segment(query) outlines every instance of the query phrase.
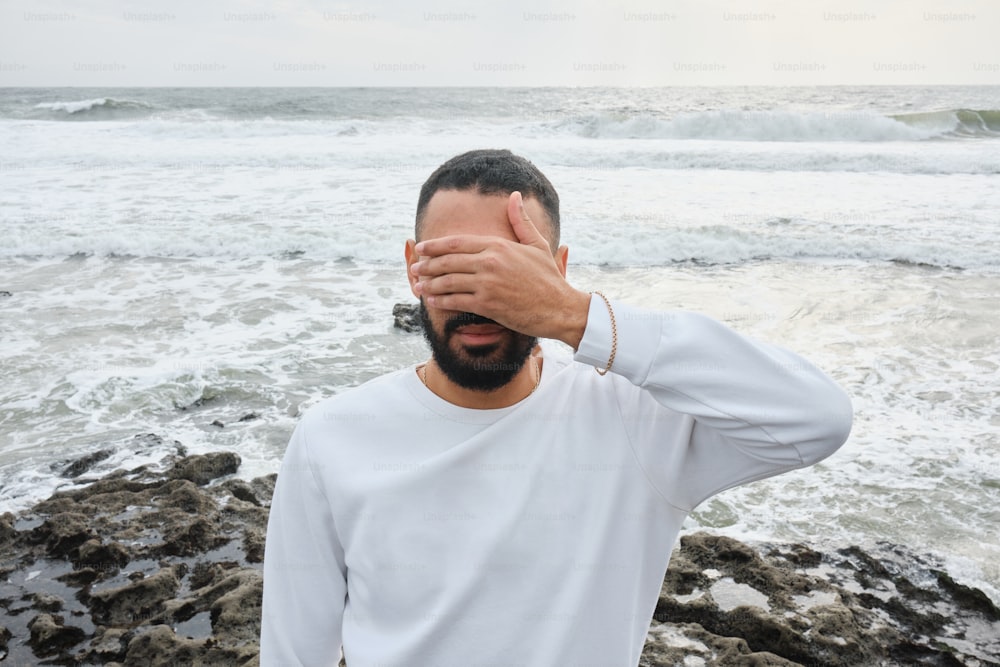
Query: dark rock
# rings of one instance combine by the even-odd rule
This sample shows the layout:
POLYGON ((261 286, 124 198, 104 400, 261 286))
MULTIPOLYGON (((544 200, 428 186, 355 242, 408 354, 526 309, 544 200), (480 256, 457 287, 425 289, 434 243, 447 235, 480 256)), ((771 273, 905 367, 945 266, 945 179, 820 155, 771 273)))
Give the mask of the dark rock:
POLYGON ((99 626, 96 630, 94 637, 90 644, 90 655, 99 660, 103 664, 114 661, 116 662, 124 660, 129 639, 134 635, 132 631, 119 628, 110 628, 99 626))
POLYGON ((8 512, 0 514, 0 543, 12 542, 17 532, 14 527, 16 519, 15 514, 8 512))
POLYGON ((211 426, 215 426, 219 428, 224 428, 225 424, 221 421, 217 419, 211 422, 211 426))
POLYGON ((253 488, 246 482, 242 480, 231 480, 225 484, 234 497, 242 501, 247 502, 259 507, 261 504, 256 495, 253 488))
POLYGON ((130 561, 130 556, 126 548, 117 542, 112 542, 105 544, 96 539, 86 541, 78 549, 78 560, 75 564, 79 569, 90 568, 99 571, 114 571, 124 566, 130 561))
MULTIPOLYGON (((59 492, 21 515, 0 514, 0 532, 12 538, 0 541, 0 575, 8 588, 0 605, 0 625, 23 637, 11 643, 2 664, 37 664, 37 657, 28 641, 26 619, 17 617, 27 611, 63 614, 66 619, 90 617, 95 626, 72 647, 60 649, 45 658, 50 664, 150 664, 253 665, 256 660, 261 591, 259 570, 268 513, 264 503, 270 503, 276 475, 246 482, 234 479, 209 487, 208 482, 236 471, 240 457, 227 453, 177 459, 166 474, 151 466, 112 472, 85 486, 59 492), (189 639, 160 634, 175 623, 189 639), (23 577, 30 568, 41 570, 41 576, 23 577), (67 587, 79 589, 75 595, 61 592, 67 587), (20 523, 30 524, 20 533, 14 527, 20 523)), ((138 449, 170 444, 153 434, 137 437, 138 449)), ((37 621, 36 634, 41 642, 52 625, 64 625, 54 617, 37 621)), ((77 640, 80 629, 70 628, 59 635, 77 640)))
POLYGON ((394 327, 409 333, 422 331, 423 326, 420 311, 419 304, 410 304, 398 303, 393 306, 394 327))
POLYGON ((198 518, 189 523, 179 523, 172 526, 164 537, 163 544, 158 547, 157 552, 163 555, 189 557, 216 548, 229 541, 227 537, 220 536, 211 522, 205 519, 198 518))
POLYGON ((114 453, 114 449, 110 448, 105 448, 82 457, 74 461, 68 465, 62 470, 61 475, 67 478, 75 478, 86 472, 99 462, 108 458, 114 453))
POLYGON ((203 395, 186 405, 178 406, 177 409, 181 411, 186 411, 201 408, 206 404, 216 400, 218 396, 211 395, 207 396, 203 395))
POLYGON ((245 422, 255 420, 260 417, 257 413, 251 412, 243 415, 238 421, 241 422, 245 422))
POLYGON ((172 568, 163 568, 151 576, 116 588, 92 593, 90 597, 90 606, 95 623, 107 626, 130 627, 161 618, 163 614, 165 603, 176 595, 179 588, 178 578, 172 568))
POLYGON ((48 553, 52 557, 73 557, 77 548, 85 542, 92 539, 98 539, 91 529, 88 519, 84 514, 73 512, 61 512, 50 517, 32 531, 33 540, 45 543, 48 553))
MULTIPOLYGON (((130 444, 131 449, 140 451, 148 449, 154 449, 159 450, 163 448, 166 441, 160 435, 153 433, 147 433, 134 436, 130 444)), ((187 448, 180 442, 175 440, 171 443, 177 455, 182 457, 187 456, 187 448)))
POLYGON ((83 567, 61 575, 55 579, 67 585, 82 588, 91 584, 101 577, 102 572, 93 568, 83 567))
POLYGON ((250 483, 250 485, 261 504, 269 507, 273 495, 277 477, 276 473, 270 475, 254 478, 250 483))
POLYGON ((707 631, 699 624, 684 624, 658 623, 654 621, 649 631, 647 642, 638 667, 673 667, 677 665, 709 665, 721 667, 741 666, 746 667, 803 667, 800 663, 791 661, 769 652, 754 652, 743 638, 720 636, 707 631))
POLYGON ((255 658, 257 651, 256 647, 250 646, 229 647, 216 645, 211 639, 195 640, 179 637, 167 626, 157 625, 144 632, 133 637, 129 643, 126 656, 124 661, 125 665, 141 665, 145 667, 175 667, 179 665, 202 665, 206 667, 217 667, 230 666, 251 667, 256 664, 255 658))
POLYGON ((1000 667, 1000 630, 991 600, 979 591, 957 584, 918 555, 896 546, 866 550, 854 546, 827 554, 803 545, 764 545, 759 550, 728 538, 701 533, 683 537, 668 569, 641 664, 645 666, 687 664, 684 660, 697 659, 706 667, 737 665, 822 665, 826 667, 889 664, 926 665, 973 665, 1000 667), (994 631, 971 633, 964 629, 994 627, 994 631))
POLYGON ((190 479, 179 479, 164 485, 163 490, 170 492, 165 499, 169 507, 180 509, 189 514, 208 514, 216 504, 211 497, 206 497, 190 479))
POLYGON ((28 624, 30 635, 29 644, 38 656, 48 656, 70 648, 81 642, 86 638, 86 634, 81 628, 73 626, 65 626, 62 617, 44 613, 33 618, 28 624))
POLYGON ((246 561, 250 563, 263 563, 265 540, 265 533, 261 530, 248 527, 243 536, 242 546, 244 551, 246 561))
POLYGON ((819 566, 822 561, 822 554, 807 546, 802 544, 793 544, 788 546, 787 551, 783 552, 776 550, 770 552, 770 555, 780 555, 793 564, 803 568, 814 568, 819 566))
POLYGON ((194 567, 189 578, 189 584, 192 589, 202 588, 211 584, 215 579, 217 575, 221 572, 221 568, 215 563, 204 561, 199 561, 194 567))
POLYGON ((262 576, 260 571, 253 569, 242 569, 231 574, 199 595, 204 603, 208 603, 211 614, 211 623, 214 632, 246 641, 256 641, 260 634, 260 626, 262 591, 262 576))
POLYGON ((12 292, 4 290, 0 290, 0 297, 8 297, 12 296, 12 292))
POLYGON ((169 476, 174 479, 187 479, 200 486, 204 486, 216 478, 235 473, 241 463, 241 459, 237 454, 230 452, 219 452, 202 455, 195 455, 187 457, 178 462, 170 472, 169 476))
POLYGON ((32 607, 41 611, 55 613, 61 611, 65 603, 63 599, 56 595, 45 592, 38 592, 32 596, 32 607))
POLYGON ((966 608, 980 612, 988 619, 995 622, 1000 622, 1000 610, 983 591, 969 587, 954 581, 952 577, 945 572, 938 570, 934 572, 940 586, 946 590, 959 602, 966 608))

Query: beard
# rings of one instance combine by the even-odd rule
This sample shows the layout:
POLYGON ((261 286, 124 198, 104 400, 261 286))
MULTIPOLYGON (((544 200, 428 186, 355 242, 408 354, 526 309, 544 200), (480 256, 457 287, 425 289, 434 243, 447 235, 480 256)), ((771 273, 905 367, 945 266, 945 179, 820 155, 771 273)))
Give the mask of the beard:
POLYGON ((437 331, 426 310, 423 298, 421 298, 419 312, 424 337, 429 345, 436 364, 450 381, 463 388, 475 391, 486 392, 495 391, 509 384, 528 360, 538 338, 508 330, 499 342, 473 346, 457 344, 452 345, 453 338, 460 327, 473 324, 491 324, 499 326, 495 321, 472 313, 459 313, 448 318, 444 323, 443 332, 437 331))

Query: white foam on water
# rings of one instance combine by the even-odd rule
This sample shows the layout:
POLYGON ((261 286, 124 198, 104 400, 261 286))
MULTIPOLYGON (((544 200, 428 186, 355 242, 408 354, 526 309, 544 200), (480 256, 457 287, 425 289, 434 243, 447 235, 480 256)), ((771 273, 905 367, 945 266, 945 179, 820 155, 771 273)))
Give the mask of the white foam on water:
POLYGON ((598 114, 556 122, 552 126, 558 133, 567 131, 591 138, 670 139, 705 139, 739 141, 912 141, 939 137, 956 128, 957 119, 950 123, 945 121, 935 125, 926 123, 916 126, 872 112, 803 112, 776 110, 749 111, 720 109, 708 111, 683 113, 667 118, 645 115, 598 114))
POLYGON ((96 106, 102 106, 108 103, 107 98, 97 98, 85 100, 41 103, 36 104, 34 108, 55 111, 63 111, 70 114, 91 110, 96 106))
MULTIPOLYGON (((994 224, 989 212, 1000 205, 1000 191, 987 189, 981 176, 913 177, 899 175, 799 174, 778 179, 759 172, 722 173, 709 171, 663 172, 632 168, 599 173, 556 166, 550 171, 563 190, 563 236, 578 263, 617 266, 662 266, 689 261, 708 264, 769 260, 825 259, 844 261, 895 261, 982 270, 1000 270, 1000 248, 991 242, 994 224), (980 206, 957 215, 961 201, 980 201, 980 206), (908 189, 907 205, 897 205, 899 189, 908 189), (846 190, 855 193, 847 203, 835 193, 846 190)), ((351 258, 362 261, 399 265, 403 240, 412 235, 413 195, 424 175, 412 170, 389 173, 377 169, 333 167, 306 171, 236 167, 207 172, 171 168, 162 173, 139 169, 120 174, 110 184, 88 172, 72 172, 62 177, 74 188, 45 197, 18 194, 5 210, 6 241, 0 257, 64 257, 77 254, 171 257, 269 257, 298 253, 317 259, 351 258), (154 175, 168 181, 151 193, 148 180, 154 175), (360 192, 381 193, 358 198, 360 192)), ((8 177, 15 192, 28 193, 40 175, 31 169, 8 177)))

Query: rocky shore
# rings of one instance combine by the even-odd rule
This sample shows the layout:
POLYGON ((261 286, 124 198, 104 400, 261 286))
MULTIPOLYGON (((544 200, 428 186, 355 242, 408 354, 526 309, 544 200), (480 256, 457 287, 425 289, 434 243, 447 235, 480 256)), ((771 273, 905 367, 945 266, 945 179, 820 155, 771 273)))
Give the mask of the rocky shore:
MULTIPOLYGON (((243 481, 233 476, 241 463, 238 454, 227 452, 188 457, 180 443, 174 443, 177 454, 159 468, 142 467, 89 479, 86 472, 104 457, 101 452, 67 463, 62 475, 88 485, 63 491, 21 513, 0 515, 0 665, 257 666, 262 583, 261 570, 268 509, 276 475, 243 481)), ((984 593, 956 582, 929 558, 890 544, 864 550, 855 546, 822 551, 803 544, 747 545, 732 539, 701 533, 684 537, 668 569, 641 663, 642 667, 682 666, 913 665, 1000 667, 1000 611, 984 593)), ((136 438, 162 442, 157 435, 147 434, 136 438)))

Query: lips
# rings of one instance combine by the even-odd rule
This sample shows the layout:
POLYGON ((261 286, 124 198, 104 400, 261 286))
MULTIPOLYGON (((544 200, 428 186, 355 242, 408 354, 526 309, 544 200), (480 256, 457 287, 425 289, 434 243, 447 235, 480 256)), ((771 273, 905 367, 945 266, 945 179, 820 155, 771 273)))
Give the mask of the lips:
POLYGON ((474 324, 461 326, 455 331, 460 339, 467 344, 478 345, 491 343, 496 341, 507 329, 498 325, 492 324, 474 324))
POLYGON ((476 335, 481 335, 497 333, 502 333, 506 328, 493 324, 470 324, 457 328, 458 333, 476 335))

